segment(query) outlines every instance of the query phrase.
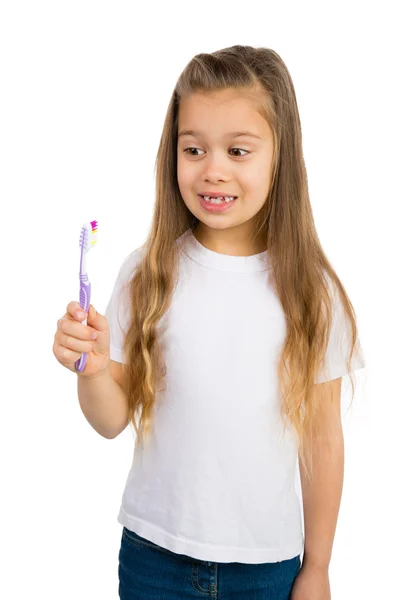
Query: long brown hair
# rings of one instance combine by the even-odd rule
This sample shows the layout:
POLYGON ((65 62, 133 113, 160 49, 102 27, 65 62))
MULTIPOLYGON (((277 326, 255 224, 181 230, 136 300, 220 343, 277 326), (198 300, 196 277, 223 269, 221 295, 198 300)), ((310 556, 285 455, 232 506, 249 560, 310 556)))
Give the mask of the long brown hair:
POLYGON ((236 45, 210 53, 201 53, 193 57, 179 77, 169 103, 156 159, 156 201, 149 234, 144 245, 142 258, 129 282, 129 294, 132 317, 125 341, 124 389, 128 398, 130 419, 137 435, 136 443, 146 440, 151 423, 159 381, 166 373, 159 342, 158 323, 170 306, 178 272, 179 252, 176 241, 188 228, 195 229, 199 221, 186 207, 179 190, 177 176, 177 130, 180 99, 198 91, 205 92, 234 88, 256 94, 259 99, 259 110, 267 120, 273 132, 274 152, 271 182, 266 202, 255 218, 254 239, 265 239, 273 274, 273 284, 286 318, 287 332, 278 366, 281 414, 284 422, 289 421, 298 437, 300 458, 309 478, 312 471, 311 449, 319 403, 315 377, 324 359, 332 321, 332 289, 336 290, 351 332, 351 348, 347 363, 354 398, 354 382, 349 368, 358 338, 354 309, 343 286, 324 253, 315 228, 309 196, 306 170, 303 156, 301 126, 293 83, 286 66, 278 54, 270 49, 236 45), (140 413, 139 425, 135 422, 140 413))

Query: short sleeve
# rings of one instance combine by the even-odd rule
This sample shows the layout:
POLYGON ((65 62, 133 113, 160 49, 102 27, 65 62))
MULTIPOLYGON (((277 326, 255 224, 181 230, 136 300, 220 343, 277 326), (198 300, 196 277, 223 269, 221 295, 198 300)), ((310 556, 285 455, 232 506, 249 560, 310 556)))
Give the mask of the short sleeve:
POLYGON ((142 254, 141 247, 126 257, 119 269, 115 283, 105 311, 105 315, 109 323, 110 331, 110 359, 120 363, 126 363, 123 348, 126 335, 130 325, 131 302, 128 285, 133 276, 142 254))
POLYGON ((333 296, 333 304, 332 325, 325 358, 321 367, 317 372, 314 382, 320 383, 332 380, 349 374, 349 373, 365 367, 365 360, 359 337, 357 337, 351 362, 349 371, 347 364, 350 355, 351 345, 351 326, 346 317, 342 303, 336 291, 333 296))

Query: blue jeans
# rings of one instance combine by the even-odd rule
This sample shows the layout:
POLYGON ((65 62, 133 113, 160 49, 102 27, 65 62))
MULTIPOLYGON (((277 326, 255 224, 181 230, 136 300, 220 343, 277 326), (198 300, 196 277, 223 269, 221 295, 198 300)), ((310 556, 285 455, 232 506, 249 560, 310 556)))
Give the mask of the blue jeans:
POLYGON ((123 527, 119 557, 118 575, 119 579, 119 596, 121 600, 176 600, 210 598, 220 600, 289 600, 293 583, 301 566, 300 555, 280 562, 254 564, 209 562, 169 551, 123 527))

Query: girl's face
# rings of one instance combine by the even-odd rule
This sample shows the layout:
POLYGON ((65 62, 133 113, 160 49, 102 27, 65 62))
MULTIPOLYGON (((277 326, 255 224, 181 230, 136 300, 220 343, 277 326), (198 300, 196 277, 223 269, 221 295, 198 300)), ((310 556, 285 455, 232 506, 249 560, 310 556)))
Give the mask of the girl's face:
POLYGON ((199 238, 213 241, 224 239, 233 249, 232 242, 237 242, 237 248, 244 249, 253 226, 252 219, 260 210, 265 203, 269 189, 273 152, 273 135, 268 123, 256 110, 250 99, 236 90, 229 89, 212 93, 196 93, 181 101, 179 111, 177 153, 177 165, 178 183, 182 197, 188 209, 200 221, 197 229, 199 238), (220 212, 212 212, 203 207, 197 195, 210 191, 238 197, 227 210, 220 212), (246 135, 237 135, 246 131, 246 135))

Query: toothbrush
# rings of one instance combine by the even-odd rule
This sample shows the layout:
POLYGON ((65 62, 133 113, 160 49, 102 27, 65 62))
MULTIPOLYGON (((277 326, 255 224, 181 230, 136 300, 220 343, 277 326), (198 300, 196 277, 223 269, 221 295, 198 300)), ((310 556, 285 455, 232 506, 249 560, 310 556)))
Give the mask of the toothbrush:
MULTIPOLYGON (((91 290, 91 284, 88 278, 86 267, 86 254, 97 242, 97 235, 98 221, 85 222, 81 229, 79 245, 81 250, 79 280, 80 278, 80 305, 87 315, 90 306, 91 290)), ((84 370, 87 359, 87 353, 82 353, 81 357, 76 361, 75 365, 76 371, 81 372, 84 370)), ((87 325, 87 316, 82 324, 87 325)))

